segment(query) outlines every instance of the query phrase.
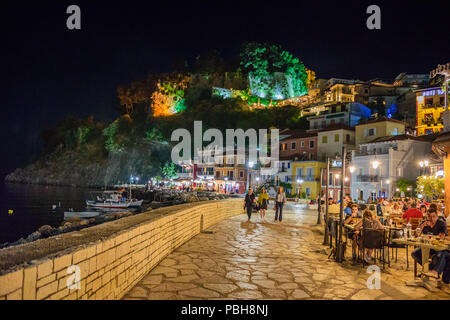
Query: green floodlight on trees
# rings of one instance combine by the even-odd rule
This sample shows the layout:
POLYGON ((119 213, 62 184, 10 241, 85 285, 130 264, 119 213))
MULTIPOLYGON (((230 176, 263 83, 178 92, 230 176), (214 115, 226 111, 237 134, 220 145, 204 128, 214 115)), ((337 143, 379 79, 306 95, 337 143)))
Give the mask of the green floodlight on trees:
POLYGON ((306 68, 300 60, 287 51, 282 49, 280 45, 271 45, 256 43, 248 43, 241 52, 241 65, 244 70, 248 72, 251 92, 253 96, 276 100, 288 99, 294 97, 302 96, 308 94, 308 76, 306 68))

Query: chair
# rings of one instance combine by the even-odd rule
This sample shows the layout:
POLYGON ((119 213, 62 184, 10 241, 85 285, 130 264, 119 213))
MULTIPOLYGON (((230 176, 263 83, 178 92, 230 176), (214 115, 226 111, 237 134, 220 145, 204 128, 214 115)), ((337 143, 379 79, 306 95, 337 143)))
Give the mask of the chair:
POLYGON ((414 230, 419 226, 422 221, 422 219, 420 218, 410 218, 409 222, 410 222, 412 230, 414 230))
MULTIPOLYGON (((393 240, 397 237, 394 237, 395 233, 395 231, 400 231, 390 228, 389 228, 387 244, 388 250, 388 265, 390 268, 390 254, 389 249, 395 249, 395 262, 397 262, 397 258, 398 248, 405 248, 406 250, 406 255, 407 269, 409 266, 408 249, 408 245, 394 243, 393 240)), ((394 257, 394 250, 392 250, 392 260, 394 257)))
MULTIPOLYGON (((361 233, 362 252, 363 268, 365 265, 365 249, 369 249, 382 250, 382 255, 380 252, 380 258, 383 257, 383 270, 385 266, 384 249, 386 242, 386 237, 384 229, 376 229, 362 228, 361 233)), ((375 255, 375 260, 377 257, 375 255)))

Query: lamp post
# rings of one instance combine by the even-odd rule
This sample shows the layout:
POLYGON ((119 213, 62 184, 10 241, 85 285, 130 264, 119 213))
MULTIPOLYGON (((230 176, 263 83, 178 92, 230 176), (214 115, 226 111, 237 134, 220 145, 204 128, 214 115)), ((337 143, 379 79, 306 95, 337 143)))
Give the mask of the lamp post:
MULTIPOLYGON (((339 230, 339 239, 338 244, 336 248, 337 252, 336 253, 336 261, 341 263, 344 259, 344 244, 342 240, 343 236, 343 227, 344 221, 343 217, 344 205, 344 180, 343 178, 341 179, 340 200, 340 207, 339 230)), ((346 177, 345 176, 346 158, 346 148, 344 145, 342 148, 342 164, 341 173, 342 177, 346 177)))
POLYGON ((324 238, 323 245, 328 245, 329 237, 328 218, 328 199, 329 193, 328 189, 329 181, 330 162, 330 158, 328 156, 327 158, 327 162, 326 177, 325 182, 326 180, 325 193, 325 221, 324 238))
MULTIPOLYGON (((379 166, 380 168, 380 189, 379 194, 381 197, 382 189, 382 169, 380 165, 380 162, 376 159, 376 155, 375 154, 375 159, 376 160, 372 161, 372 166, 375 171, 379 166)), ((377 197, 378 199, 378 194, 377 197)))
POLYGON ((392 182, 388 179, 387 181, 386 179, 386 184, 388 185, 387 189, 388 199, 391 198, 390 187, 390 183, 392 182))
POLYGON ((250 173, 250 169, 252 169, 254 165, 255 164, 251 161, 248 162, 247 175, 247 191, 248 191, 250 184, 250 180, 251 176, 250 173))

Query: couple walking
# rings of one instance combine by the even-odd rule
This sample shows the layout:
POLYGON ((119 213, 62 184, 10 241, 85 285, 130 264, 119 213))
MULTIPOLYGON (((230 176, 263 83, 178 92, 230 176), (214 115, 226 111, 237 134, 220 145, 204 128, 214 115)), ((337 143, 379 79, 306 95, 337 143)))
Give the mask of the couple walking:
MULTIPOLYGON (((262 221, 265 221, 265 215, 269 202, 269 197, 265 189, 263 188, 257 199, 254 193, 252 188, 249 188, 248 192, 245 197, 244 204, 244 210, 246 210, 248 218, 248 221, 250 221, 252 211, 255 210, 260 212, 260 217, 262 221)), ((283 207, 287 201, 285 193, 283 187, 279 187, 275 199, 275 204, 274 208, 275 212, 275 221, 282 222, 282 213, 283 207)))

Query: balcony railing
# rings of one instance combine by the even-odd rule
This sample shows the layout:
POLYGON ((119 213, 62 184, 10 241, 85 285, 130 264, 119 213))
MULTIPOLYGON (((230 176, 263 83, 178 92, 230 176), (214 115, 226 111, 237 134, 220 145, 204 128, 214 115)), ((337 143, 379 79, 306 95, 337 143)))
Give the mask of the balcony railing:
POLYGON ((355 152, 355 156, 363 156, 380 155, 385 155, 389 154, 389 149, 383 149, 381 150, 374 151, 372 150, 356 150, 355 152))
POLYGON ((320 177, 318 176, 289 176, 288 178, 288 182, 297 182, 297 180, 303 180, 303 182, 318 182, 320 181, 320 177))
POLYGON ((378 175, 359 175, 356 177, 356 181, 359 182, 380 182, 380 179, 378 175))

